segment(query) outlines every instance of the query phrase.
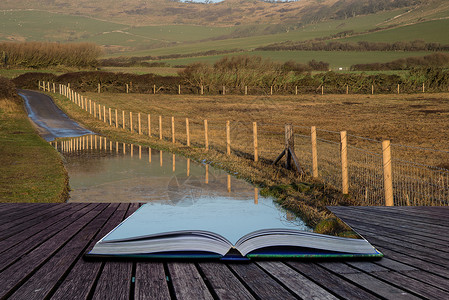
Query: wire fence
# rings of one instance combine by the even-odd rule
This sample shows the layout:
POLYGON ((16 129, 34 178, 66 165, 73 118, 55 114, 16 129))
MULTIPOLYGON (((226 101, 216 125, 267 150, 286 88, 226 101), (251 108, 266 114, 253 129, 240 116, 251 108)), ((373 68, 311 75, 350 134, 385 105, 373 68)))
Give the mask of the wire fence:
MULTIPOLYGON (((449 170, 445 165, 449 160, 449 151, 413 147, 374 140, 341 132, 315 129, 294 123, 294 150, 302 167, 308 175, 316 177, 323 182, 345 192, 346 185, 350 195, 362 205, 449 205, 449 170), (423 153, 433 158, 433 166, 424 163, 408 161, 404 158, 411 157, 418 161, 417 155, 423 153), (312 132, 316 132, 316 143, 313 138, 312 132), (314 151, 316 151, 316 158, 314 161, 314 151), (409 152, 406 156, 405 151, 409 152)), ((286 147, 286 139, 285 124, 267 123, 244 121, 203 120, 192 118, 176 118, 172 116, 152 115, 113 109, 86 99, 66 86, 59 85, 59 92, 97 119, 117 128, 190 147, 211 150, 224 154, 233 155, 267 164, 271 164, 286 147)))

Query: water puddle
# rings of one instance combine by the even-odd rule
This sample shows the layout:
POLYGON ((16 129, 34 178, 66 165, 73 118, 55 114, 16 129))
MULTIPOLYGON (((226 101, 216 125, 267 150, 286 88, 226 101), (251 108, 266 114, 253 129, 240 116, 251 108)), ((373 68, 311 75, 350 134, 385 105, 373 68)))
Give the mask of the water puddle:
POLYGON ((273 202, 272 198, 261 196, 257 188, 245 181, 234 177, 222 170, 217 169, 207 164, 198 163, 178 155, 136 145, 112 141, 96 135, 90 135, 68 139, 58 140, 51 144, 63 154, 71 188, 69 202, 125 202, 156 203, 183 207, 192 206, 203 206, 205 202, 214 204, 216 210, 221 210, 223 205, 229 205, 229 201, 234 201, 236 208, 245 205, 253 205, 262 206, 269 209, 275 217, 296 228, 307 229, 303 222, 292 213, 283 209, 273 202))

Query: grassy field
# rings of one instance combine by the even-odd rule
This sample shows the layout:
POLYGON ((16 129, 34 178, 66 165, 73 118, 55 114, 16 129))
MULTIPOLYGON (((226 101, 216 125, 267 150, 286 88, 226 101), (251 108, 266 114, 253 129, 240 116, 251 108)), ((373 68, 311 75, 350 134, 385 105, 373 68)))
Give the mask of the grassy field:
POLYGON ((50 145, 37 135, 26 114, 22 105, 13 101, 0 98, 0 202, 65 202, 68 192, 68 177, 59 155, 50 145))
POLYGON ((444 29, 449 28, 449 19, 442 19, 404 26, 396 28, 388 29, 382 31, 358 35, 341 40, 354 42, 359 41, 386 42, 393 43, 399 41, 411 41, 419 39, 428 42, 436 42, 444 44, 449 44, 449 36, 444 29))
MULTIPOLYGON (((216 126, 223 126, 228 119, 249 129, 252 121, 269 124, 279 124, 266 130, 282 133, 284 123, 292 123, 301 126, 300 133, 309 134, 310 126, 315 126, 322 131, 323 137, 339 141, 339 132, 345 130, 352 135, 378 140, 389 139, 395 144, 444 150, 449 149, 449 109, 448 94, 380 95, 318 95, 284 96, 233 96, 157 95, 125 94, 103 94, 89 93, 88 97, 107 106, 121 110, 139 112, 153 115, 152 128, 158 128, 156 116, 160 115, 164 116, 166 136, 170 136, 170 129, 169 117, 174 116, 181 126, 184 118, 188 117, 200 122, 204 119, 209 119, 212 124, 222 124, 216 126), (329 134, 324 131, 332 131, 337 133, 329 134)), ((413 161, 433 165, 448 165, 449 159, 447 155, 439 156, 426 155, 418 156, 414 153, 408 153, 408 158, 413 161)), ((376 149, 380 144, 366 142, 366 140, 354 138, 349 142, 355 146, 366 147, 371 150, 376 149)))
POLYGON ((275 61, 284 62, 292 60, 293 61, 301 63, 306 63, 312 60, 328 62, 330 64, 330 68, 337 69, 340 67, 347 69, 355 64, 382 62, 387 62, 401 58, 419 56, 424 56, 429 54, 429 52, 421 51, 412 52, 384 51, 361 52, 355 51, 249 51, 245 52, 240 52, 233 54, 209 56, 160 60, 173 66, 182 65, 187 65, 196 62, 202 62, 213 63, 226 56, 249 55, 254 55, 266 58, 270 58, 275 61))

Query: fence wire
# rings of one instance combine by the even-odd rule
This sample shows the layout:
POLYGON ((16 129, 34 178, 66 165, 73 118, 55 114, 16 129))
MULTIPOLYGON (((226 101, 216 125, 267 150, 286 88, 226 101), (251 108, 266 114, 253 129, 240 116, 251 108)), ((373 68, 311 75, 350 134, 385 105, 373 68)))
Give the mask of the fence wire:
MULTIPOLYGON (((449 205, 449 151, 396 144, 391 144, 394 149, 391 161, 394 205, 449 205), (407 161, 412 156, 415 162, 407 161), (423 157, 429 164, 422 163, 423 157)), ((347 151, 349 192, 361 205, 385 205, 384 176, 384 165, 382 149, 379 141, 354 135, 347 135, 348 139, 347 151)), ((205 148, 208 142, 208 148, 224 154, 230 149, 231 154, 253 160, 255 153, 254 142, 255 138, 254 123, 250 121, 229 121, 229 129, 224 120, 207 120, 207 136, 206 131, 205 120, 189 119, 189 133, 190 147, 205 148)), ((342 164, 340 132, 325 130, 317 130, 317 141, 318 175, 321 181, 342 190, 342 164)), ((162 140, 173 141, 173 126, 176 143, 187 146, 187 129, 185 117, 160 116, 155 114, 150 116, 150 124, 148 120, 148 114, 140 114, 140 133, 160 139, 162 129, 162 140)), ((285 148, 285 124, 257 122, 257 131, 258 157, 261 162, 271 164, 285 148)), ((86 102, 72 101, 85 109, 88 114, 92 111, 92 116, 112 126, 139 133, 139 113, 119 110, 111 109, 97 103, 93 107, 86 102)), ((119 153, 134 152, 133 146, 112 142, 97 136, 87 136, 62 141, 56 146, 64 152, 72 152, 81 149, 102 149, 119 153)), ((295 152, 303 169, 309 174, 313 174, 313 164, 310 128, 306 126, 294 125, 295 152)))

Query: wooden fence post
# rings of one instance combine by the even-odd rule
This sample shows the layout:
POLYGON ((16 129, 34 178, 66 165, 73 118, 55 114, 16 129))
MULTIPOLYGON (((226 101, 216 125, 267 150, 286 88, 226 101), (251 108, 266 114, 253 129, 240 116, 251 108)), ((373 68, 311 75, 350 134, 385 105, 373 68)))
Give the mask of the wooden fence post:
POLYGON ((125 111, 122 111, 122 122, 123 120, 122 126, 124 130, 125 128, 125 111))
POLYGON ((392 177, 392 173, 391 152, 390 141, 385 139, 382 143, 383 161, 384 184, 385 198, 385 205, 388 206, 394 206, 393 190, 392 177))
POLYGON ((270 86, 270 95, 273 95, 273 86, 270 86))
POLYGON ((203 85, 201 85, 201 89, 200 94, 203 95, 204 93, 204 89, 203 85))
POLYGON ((133 133, 133 114, 130 110, 130 132, 133 133))
POLYGON ((349 94, 349 87, 350 86, 346 85, 346 94, 349 94))
POLYGON ((152 137, 151 136, 151 117, 149 113, 148 115, 148 136, 152 137))
POLYGON ((224 85, 223 87, 223 95, 225 95, 226 94, 225 87, 224 85))
POLYGON ((298 86, 295 86, 295 95, 298 95, 298 86))
POLYGON ((103 121, 106 122, 106 112, 105 105, 103 105, 103 121))
POLYGON ((425 93, 425 84, 423 81, 422 88, 422 92, 425 93))
POLYGON ((173 115, 171 118, 172 127, 171 125, 172 129, 172 143, 175 143, 175 121, 173 115))
POLYGON ((156 85, 153 85, 153 94, 156 94, 156 85))
POLYGON ((324 87, 322 84, 321 89, 321 94, 324 95, 324 87))
POLYGON ((130 85, 126 84, 126 92, 128 95, 129 91, 129 86, 130 85))
POLYGON ((89 114, 92 115, 92 102, 90 98, 89 101, 89 114))
POLYGON ((397 94, 400 94, 400 84, 398 84, 397 87, 397 94))
POLYGON ((138 116, 138 130, 140 136, 142 134, 141 127, 141 114, 139 111, 138 116))
POLYGON ((47 91, 50 92, 51 91, 50 88, 50 82, 47 82, 47 91))
POLYGON ((226 121, 226 139, 227 151, 227 155, 230 155, 231 153, 231 149, 230 142, 231 144, 230 137, 230 121, 228 121, 230 120, 226 121))
POLYGON ((108 109, 109 115, 109 125, 112 126, 112 115, 111 108, 108 109))
POLYGON ((53 93, 56 93, 56 87, 54 82, 53 85, 53 93))
POLYGON ((205 148, 207 152, 209 148, 208 133, 208 123, 206 118, 204 121, 205 143, 205 148))
POLYGON ((163 137, 162 130, 162 117, 163 116, 159 115, 159 136, 161 141, 163 137))
POLYGON ((372 85, 371 88, 371 93, 373 96, 374 92, 374 85, 372 85))
POLYGON ((347 133, 346 131, 342 131, 340 132, 341 138, 341 156, 342 176, 342 193, 344 194, 348 194, 349 190, 348 175, 348 171, 347 150, 347 133))
POLYGON ((102 84, 98 83, 98 93, 101 93, 101 85, 102 84))
POLYGON ((254 161, 257 162, 258 160, 258 143, 257 126, 257 122, 253 122, 253 132, 254 150, 254 161))
POLYGON ((178 95, 182 94, 181 93, 181 87, 182 86, 178 85, 178 95))
POLYGON ((189 124, 189 120, 190 119, 186 118, 186 134, 187 146, 191 147, 190 146, 190 135, 189 124))
POLYGON ((118 112, 116 108, 115 111, 115 124, 116 126, 114 127, 118 128, 118 112))
POLYGON ((99 120, 103 120, 101 118, 101 104, 98 104, 98 116, 99 120))
POLYGON ((96 104, 97 103, 93 102, 93 111, 94 115, 93 113, 95 119, 97 117, 96 114, 96 104))
POLYGON ((311 128, 311 135, 312 153, 312 164, 313 176, 314 178, 318 178, 318 169, 317 150, 317 141, 316 128, 317 127, 313 126, 311 128))
POLYGON ((248 93, 248 88, 249 87, 245 86, 245 95, 249 94, 248 93))
MULTIPOLYGON (((294 150, 294 141, 293 126, 290 124, 286 124, 285 127, 285 149, 290 149, 294 150)), ((291 155, 290 151, 286 150, 286 162, 285 166, 287 169, 291 169, 291 155)))

